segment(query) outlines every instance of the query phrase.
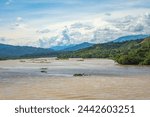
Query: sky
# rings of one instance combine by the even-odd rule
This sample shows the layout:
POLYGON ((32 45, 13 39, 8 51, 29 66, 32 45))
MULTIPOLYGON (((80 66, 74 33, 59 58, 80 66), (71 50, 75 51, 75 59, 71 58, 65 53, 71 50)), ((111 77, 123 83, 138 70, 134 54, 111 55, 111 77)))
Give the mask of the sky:
POLYGON ((63 45, 76 44, 84 42, 98 43, 102 43, 113 40, 119 37, 128 35, 145 34, 150 34, 150 0, 90 0, 0 0, 0 43, 15 45, 21 45, 38 47, 47 48, 58 45, 63 45))

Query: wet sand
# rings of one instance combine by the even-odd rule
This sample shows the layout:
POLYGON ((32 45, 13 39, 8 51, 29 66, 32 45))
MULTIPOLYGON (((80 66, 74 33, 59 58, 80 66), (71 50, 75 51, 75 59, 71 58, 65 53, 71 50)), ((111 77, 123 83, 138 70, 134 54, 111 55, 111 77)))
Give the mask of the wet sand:
MULTIPOLYGON (((55 66, 50 68, 47 70, 52 70, 57 71, 55 68, 59 69, 58 72, 60 70, 64 70, 65 74, 60 73, 59 75, 55 71, 52 75, 50 71, 47 71, 49 72, 44 74, 42 73, 38 74, 34 71, 39 71, 39 66, 42 67, 46 67, 47 63, 43 63, 41 66, 36 63, 29 66, 27 65, 21 65, 24 64, 28 64, 26 63, 21 63, 23 62, 16 64, 12 63, 12 61, 6 61, 11 63, 7 64, 7 66, 5 62, 1 62, 0 75, 0 99, 54 99, 69 99, 73 100, 77 99, 86 100, 96 100, 105 99, 103 100, 110 99, 116 100, 129 99, 134 99, 132 100, 138 99, 142 100, 143 99, 150 99, 150 78, 148 73, 149 69, 149 67, 143 68, 141 69, 145 69, 143 74, 138 74, 132 75, 134 74, 136 70, 134 70, 133 74, 129 74, 125 75, 127 73, 115 74, 112 72, 113 75, 104 73, 104 74, 100 73, 103 75, 98 74, 99 72, 96 74, 88 75, 90 76, 75 77, 70 74, 74 72, 68 72, 68 73, 63 69, 63 65, 60 63, 65 61, 58 61, 58 63, 52 63, 56 60, 50 62, 55 66), (36 69, 32 71, 33 70, 28 70, 32 65, 32 69, 34 68, 38 68, 38 70, 36 69), (35 74, 22 74, 24 73, 28 72, 30 71, 35 74), (20 68, 20 71, 16 72, 16 70, 19 70, 20 68), (14 67, 12 66, 16 66, 16 69, 14 67), (11 69, 14 68, 14 71, 11 69), (56 75, 53 74, 56 73, 56 75), (22 72, 24 69, 23 73, 22 72), (61 75, 63 76, 58 76, 61 75)), ((101 60, 96 60, 96 65, 97 63, 100 67, 100 63, 103 67, 103 63, 107 61, 109 63, 105 66, 108 71, 107 66, 110 68, 116 64, 111 65, 112 61, 102 60, 102 63, 101 62, 101 60)), ((83 73, 85 64, 81 63, 80 62, 81 66, 77 66, 75 65, 76 68, 82 68, 83 73)), ((74 69, 73 65, 71 66, 70 64, 69 69, 74 69)), ((133 67, 131 66, 127 68, 129 69, 130 72, 133 67), (129 68, 132 67, 131 69, 129 68)), ((85 63, 92 62, 94 61, 89 60, 85 63)), ((95 69, 95 67, 91 65, 91 69, 95 69)), ((80 64, 78 63, 74 63, 74 61, 72 62, 75 64, 80 64)), ((87 64, 86 68, 89 65, 87 64)), ((88 73, 86 70, 84 71, 88 73)), ((142 68, 137 68, 140 69, 142 68)))

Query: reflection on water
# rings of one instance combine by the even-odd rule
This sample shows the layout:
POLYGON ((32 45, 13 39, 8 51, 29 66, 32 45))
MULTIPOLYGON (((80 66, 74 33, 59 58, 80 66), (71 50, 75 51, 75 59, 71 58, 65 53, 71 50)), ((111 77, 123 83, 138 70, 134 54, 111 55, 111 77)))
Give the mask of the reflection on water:
POLYGON ((55 58, 46 59, 45 57, 41 59, 15 60, 0 61, 0 99, 150 99, 150 66, 127 66, 119 65, 112 60, 104 59, 87 59, 83 60, 79 59, 61 60, 55 60, 55 58), (81 74, 83 73, 89 76, 77 77, 73 77, 74 74, 81 74))

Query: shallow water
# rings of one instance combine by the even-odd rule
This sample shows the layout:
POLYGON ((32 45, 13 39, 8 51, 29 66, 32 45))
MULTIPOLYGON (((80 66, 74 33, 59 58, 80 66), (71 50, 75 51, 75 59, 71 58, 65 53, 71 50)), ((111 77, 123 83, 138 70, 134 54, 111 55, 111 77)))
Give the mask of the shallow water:
POLYGON ((112 60, 104 59, 79 59, 59 60, 55 60, 55 58, 42 58, 38 59, 32 59, 16 60, 0 61, 0 99, 150 99, 150 66, 129 66, 131 65, 126 66, 120 65, 116 63, 112 60), (83 73, 87 75, 82 77, 74 77, 73 74, 83 73))
POLYGON ((150 66, 133 66, 127 65, 127 66, 116 64, 113 60, 103 59, 86 59, 82 60, 78 59, 60 60, 55 60, 55 58, 52 58, 48 59, 44 58, 42 59, 38 59, 20 60, 16 60, 0 61, 0 78, 4 78, 21 77, 35 77, 60 76, 65 77, 72 76, 75 74, 81 74, 83 73, 89 76, 101 76, 105 77, 109 76, 109 77, 113 76, 120 77, 134 77, 138 76, 145 77, 149 77, 150 75, 150 66))

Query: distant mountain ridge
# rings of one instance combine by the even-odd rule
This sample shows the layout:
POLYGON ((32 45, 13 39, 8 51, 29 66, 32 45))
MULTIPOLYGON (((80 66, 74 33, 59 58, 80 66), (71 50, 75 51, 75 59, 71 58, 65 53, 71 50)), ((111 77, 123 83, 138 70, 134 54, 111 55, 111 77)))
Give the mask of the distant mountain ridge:
POLYGON ((55 52, 51 49, 50 50, 46 49, 33 47, 23 46, 17 46, 2 44, 0 44, 0 58, 4 58, 7 57, 5 58, 10 57, 18 57, 28 55, 37 54, 35 55, 39 54, 43 54, 55 52))
POLYGON ((74 51, 86 48, 93 46, 94 44, 86 42, 83 42, 83 43, 75 45, 76 46, 69 47, 63 50, 66 51, 74 51))
POLYGON ((84 42, 80 44, 73 44, 66 46, 57 46, 50 48, 56 51, 74 51, 86 48, 93 46, 94 44, 86 42, 84 42))
POLYGON ((149 37, 150 35, 145 35, 141 34, 139 35, 131 35, 120 37, 118 39, 111 41, 114 42, 123 42, 127 41, 136 40, 143 39, 149 37))
POLYGON ((52 49, 56 51, 58 51, 65 50, 67 48, 69 48, 75 46, 75 44, 71 44, 71 45, 58 46, 54 46, 49 49, 52 49))
MULTIPOLYGON (((94 44, 86 42, 84 42, 79 44, 75 44, 60 46, 55 46, 49 49, 52 49, 56 51, 77 51, 78 50, 87 48, 92 46, 96 44, 94 44)), ((138 35, 131 35, 119 37, 119 38, 112 41, 110 42, 116 42, 114 43, 121 42, 122 42, 134 40, 144 39, 145 38, 150 36, 148 35, 144 34, 146 35, 140 34, 138 35)))

